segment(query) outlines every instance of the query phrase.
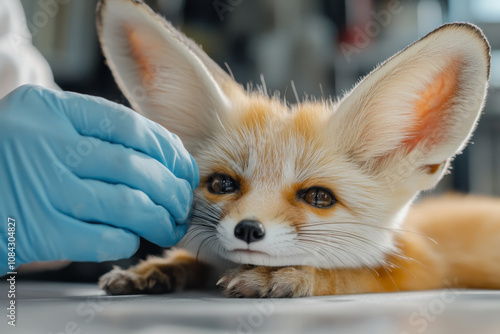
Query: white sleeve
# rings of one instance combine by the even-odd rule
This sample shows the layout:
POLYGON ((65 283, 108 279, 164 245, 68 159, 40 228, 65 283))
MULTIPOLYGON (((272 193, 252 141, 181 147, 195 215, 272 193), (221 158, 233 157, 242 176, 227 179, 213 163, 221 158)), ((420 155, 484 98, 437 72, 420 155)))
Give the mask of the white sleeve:
POLYGON ((58 88, 54 81, 51 70, 47 62, 37 49, 31 43, 31 36, 26 24, 26 18, 21 3, 17 0, 0 0, 0 98, 4 96, 17 87, 21 85, 30 83, 52 88, 58 88))

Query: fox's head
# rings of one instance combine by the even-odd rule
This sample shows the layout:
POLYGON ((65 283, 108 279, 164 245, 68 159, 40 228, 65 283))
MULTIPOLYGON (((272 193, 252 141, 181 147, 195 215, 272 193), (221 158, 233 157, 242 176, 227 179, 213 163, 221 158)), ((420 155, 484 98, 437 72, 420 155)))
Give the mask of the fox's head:
POLYGON ((452 159, 466 144, 477 121, 485 99, 489 72, 489 45, 480 30, 469 24, 449 24, 439 28, 379 66, 337 102, 330 100, 309 101, 291 105, 262 91, 248 92, 217 65, 194 43, 138 0, 106 0, 101 3, 98 22, 101 41, 105 55, 118 84, 134 109, 178 135, 199 164, 201 181, 197 190, 193 223, 184 241, 197 246, 200 256, 212 252, 235 262, 260 265, 308 265, 327 268, 383 265, 384 255, 396 251, 394 236, 412 201, 420 191, 434 187, 448 169, 452 159))

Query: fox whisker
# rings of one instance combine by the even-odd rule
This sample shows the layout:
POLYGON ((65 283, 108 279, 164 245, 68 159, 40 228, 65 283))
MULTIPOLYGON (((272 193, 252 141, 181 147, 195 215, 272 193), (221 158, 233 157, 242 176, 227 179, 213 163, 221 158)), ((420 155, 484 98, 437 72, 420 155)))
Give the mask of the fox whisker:
POLYGON ((361 223, 357 222, 336 222, 322 221, 320 222, 305 223, 298 225, 301 229, 305 229, 311 226, 332 225, 357 225, 366 227, 371 228, 385 230, 397 234, 398 236, 405 237, 404 234, 407 233, 417 235, 427 239, 437 244, 435 240, 425 234, 410 230, 406 229, 399 228, 385 227, 368 224, 361 223))

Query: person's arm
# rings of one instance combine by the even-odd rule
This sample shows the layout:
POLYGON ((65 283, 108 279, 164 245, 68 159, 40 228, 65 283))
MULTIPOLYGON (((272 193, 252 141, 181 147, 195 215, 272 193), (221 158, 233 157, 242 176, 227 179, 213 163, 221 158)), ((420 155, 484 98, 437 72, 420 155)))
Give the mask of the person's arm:
POLYGON ((21 3, 17 0, 0 0, 0 98, 4 97, 7 93, 20 86, 26 84, 35 84, 50 88, 58 88, 54 81, 51 70, 47 62, 37 49, 31 43, 31 35, 27 27, 25 15, 21 3))

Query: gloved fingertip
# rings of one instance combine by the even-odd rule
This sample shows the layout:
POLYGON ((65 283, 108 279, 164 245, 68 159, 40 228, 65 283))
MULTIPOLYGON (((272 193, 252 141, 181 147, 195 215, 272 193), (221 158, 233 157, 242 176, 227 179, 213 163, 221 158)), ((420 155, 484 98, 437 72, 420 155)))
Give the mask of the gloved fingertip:
POLYGON ((174 218, 176 225, 182 225, 188 223, 190 220, 190 216, 193 204, 193 191, 188 181, 181 179, 179 181, 178 188, 176 194, 172 198, 174 203, 178 204, 170 207, 170 210, 166 208, 174 218))
POLYGON ((103 246, 98 253, 98 262, 129 258, 135 254, 138 249, 140 244, 140 240, 139 236, 129 231, 125 230, 118 229, 113 231, 113 233, 107 233, 102 237, 101 243, 103 246))
POLYGON ((125 258, 129 258, 133 256, 136 253, 140 246, 140 237, 135 234, 131 232, 125 231, 125 232, 128 236, 128 238, 124 238, 124 243, 126 246, 124 250, 125 254, 125 258))
POLYGON ((175 233, 176 233, 175 238, 175 244, 177 244, 186 234, 189 227, 188 223, 183 225, 177 225, 175 233))
POLYGON ((156 241, 155 243, 162 247, 173 247, 184 237, 189 227, 188 223, 183 225, 174 225, 174 227, 170 232, 168 236, 160 241, 156 241))
POLYGON ((191 198, 189 203, 188 204, 188 212, 185 218, 175 223, 178 225, 189 225, 192 220, 194 210, 193 203, 193 198, 191 198))
POLYGON ((197 163, 193 157, 191 155, 191 161, 193 169, 193 179, 191 184, 193 191, 198 187, 200 180, 199 172, 199 168, 197 163))

